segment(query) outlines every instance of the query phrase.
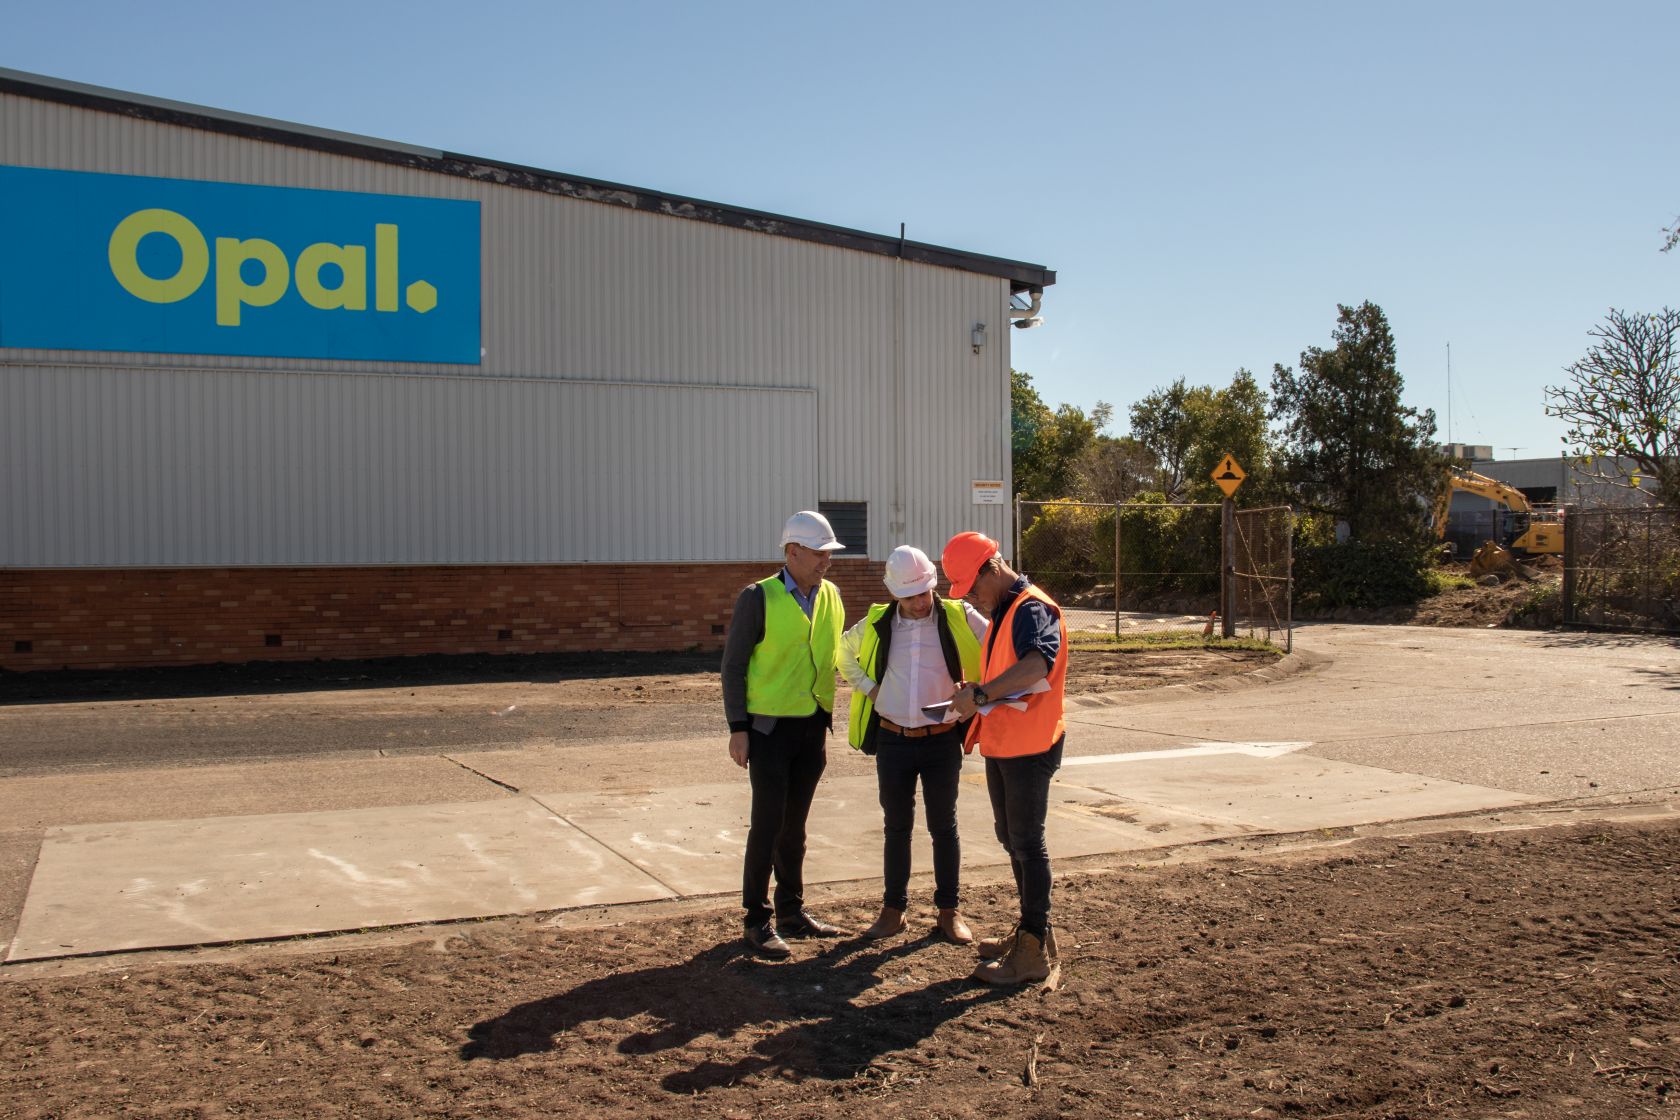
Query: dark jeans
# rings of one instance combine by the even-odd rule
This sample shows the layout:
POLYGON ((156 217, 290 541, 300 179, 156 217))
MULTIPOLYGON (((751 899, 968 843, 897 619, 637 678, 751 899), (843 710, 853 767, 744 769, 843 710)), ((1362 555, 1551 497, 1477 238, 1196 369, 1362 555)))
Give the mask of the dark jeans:
POLYGON ((806 851, 806 822, 818 782, 826 766, 827 713, 820 711, 809 717, 779 717, 769 735, 750 730, 748 768, 752 799, 743 875, 743 901, 746 925, 760 926, 774 916, 794 918, 803 908, 803 862, 806 851), (774 911, 769 904, 769 880, 773 870, 776 880, 774 911))
POLYGON ((1050 921, 1051 872, 1045 837, 1049 785, 1062 760, 1065 737, 1040 754, 1008 758, 986 758, 986 773, 997 838, 1009 853, 1021 907, 1021 929, 1043 939, 1050 921))
POLYGON ((958 907, 960 855, 956 808, 962 757, 962 735, 955 729, 936 735, 908 739, 882 727, 877 732, 875 757, 880 801, 884 818, 884 906, 902 910, 908 909, 908 883, 911 871, 911 837, 914 823, 916 787, 919 778, 924 795, 926 824, 932 840, 936 906, 944 910, 958 907))

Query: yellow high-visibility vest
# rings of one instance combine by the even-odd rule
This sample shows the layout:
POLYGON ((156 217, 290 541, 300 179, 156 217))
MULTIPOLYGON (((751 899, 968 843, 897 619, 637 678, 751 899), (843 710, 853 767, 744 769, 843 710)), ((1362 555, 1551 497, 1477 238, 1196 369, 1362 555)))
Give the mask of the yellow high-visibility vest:
POLYGON ((839 589, 830 581, 822 581, 814 599, 812 616, 808 619, 778 573, 758 583, 763 594, 765 617, 763 637, 755 647, 747 670, 747 706, 749 714, 777 717, 811 716, 819 708, 831 712, 833 708, 838 646, 845 618, 839 589))

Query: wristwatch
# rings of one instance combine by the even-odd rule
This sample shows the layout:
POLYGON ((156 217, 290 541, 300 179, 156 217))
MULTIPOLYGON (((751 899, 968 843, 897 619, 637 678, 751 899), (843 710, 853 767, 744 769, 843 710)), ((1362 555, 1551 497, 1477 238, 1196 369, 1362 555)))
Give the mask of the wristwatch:
POLYGON ((975 685, 972 690, 972 701, 976 707, 983 706, 989 702, 989 696, 981 686, 975 685))

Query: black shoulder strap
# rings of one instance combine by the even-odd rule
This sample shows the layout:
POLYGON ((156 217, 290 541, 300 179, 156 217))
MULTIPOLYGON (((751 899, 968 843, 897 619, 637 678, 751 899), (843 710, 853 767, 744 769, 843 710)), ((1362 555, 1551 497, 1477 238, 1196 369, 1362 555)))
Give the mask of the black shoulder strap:
POLYGON ((891 647, 893 630, 893 622, 897 613, 897 603, 895 601, 889 604, 875 625, 877 640, 874 664, 866 670, 879 681, 884 673, 891 647))

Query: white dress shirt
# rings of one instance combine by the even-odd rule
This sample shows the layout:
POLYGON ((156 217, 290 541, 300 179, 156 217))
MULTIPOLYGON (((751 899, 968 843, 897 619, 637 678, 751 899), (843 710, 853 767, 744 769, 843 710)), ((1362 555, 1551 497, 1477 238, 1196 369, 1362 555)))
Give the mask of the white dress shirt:
MULTIPOLYGON (((943 722, 926 717, 921 706, 950 699, 955 689, 939 641, 936 618, 932 612, 923 619, 908 619, 899 611, 894 613, 892 636, 885 672, 879 681, 869 678, 858 661, 864 634, 869 625, 867 615, 843 635, 838 656, 840 672, 854 690, 867 694, 879 684, 880 690, 875 701, 875 710, 883 717, 904 728, 914 728, 943 722)), ((963 603, 967 622, 976 639, 983 642, 989 623, 973 606, 963 603)), ((949 713, 946 722, 954 721, 954 714, 949 713)))

